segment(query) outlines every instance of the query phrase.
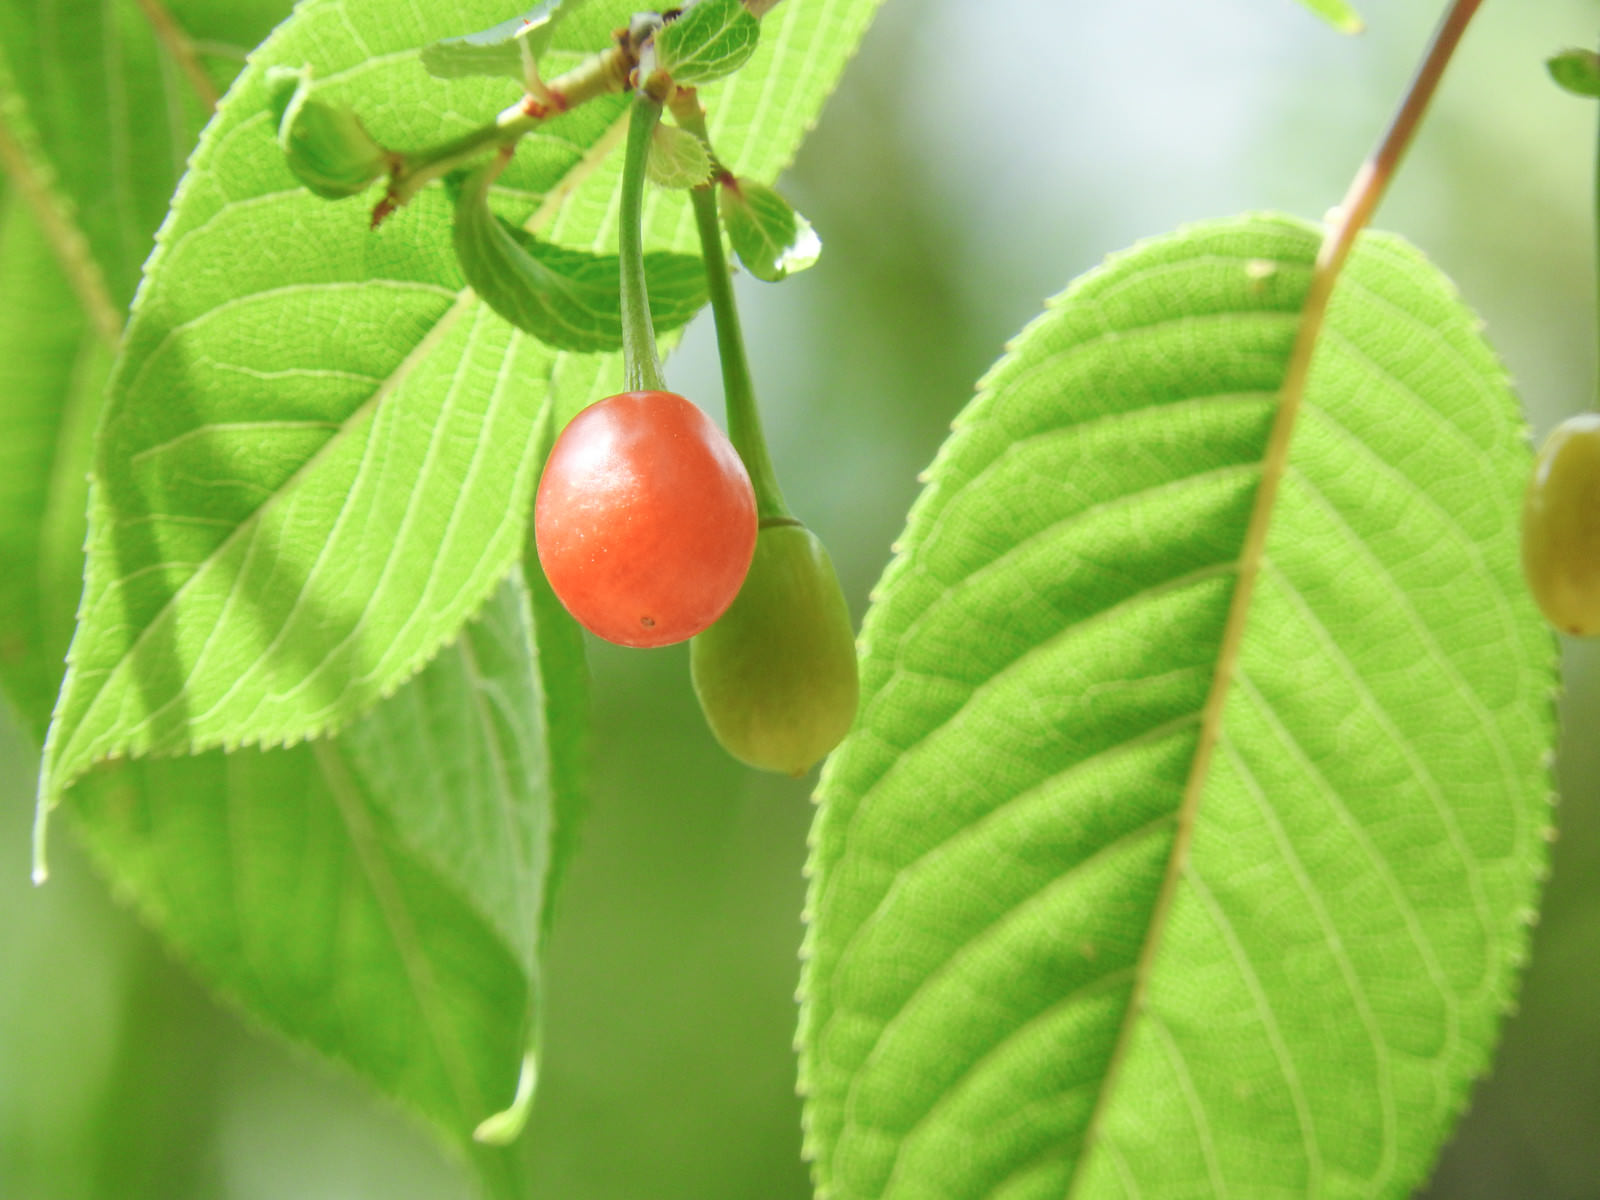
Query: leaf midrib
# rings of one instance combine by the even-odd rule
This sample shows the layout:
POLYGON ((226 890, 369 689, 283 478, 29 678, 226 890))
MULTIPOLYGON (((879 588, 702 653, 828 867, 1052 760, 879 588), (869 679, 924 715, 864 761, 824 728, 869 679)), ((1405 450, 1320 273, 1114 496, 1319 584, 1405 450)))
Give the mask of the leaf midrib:
POLYGON ((18 188, 45 237, 96 335, 113 351, 120 344, 124 315, 111 299, 109 288, 82 232, 70 214, 65 200, 45 181, 44 172, 28 152, 23 137, 12 128, 14 116, 5 100, 16 95, 10 88, 10 72, 0 58, 0 167, 18 188))
MULTIPOLYGON (((1100 1125, 1115 1096, 1133 1036, 1142 1019, 1145 996, 1180 882, 1185 879, 1197 816, 1209 775, 1212 758, 1220 738, 1223 714, 1230 696, 1253 603, 1255 582, 1265 559, 1266 542, 1286 468, 1295 425, 1304 401, 1304 376, 1299 387, 1288 386, 1294 373, 1286 367, 1285 382, 1261 461, 1261 476, 1238 557, 1235 587, 1223 629, 1211 685, 1202 712, 1191 768, 1177 812, 1175 837, 1135 967, 1132 991, 1109 1058, 1104 1081, 1095 1102, 1066 1191, 1066 1200, 1078 1200, 1099 1139, 1100 1125)), ((1305 306, 1294 352, 1308 355, 1319 334, 1326 307, 1305 306)), ((1296 1106, 1308 1139, 1312 1137, 1300 1104, 1296 1106)), ((1296 265, 1281 259, 1275 260, 1280 269, 1296 265)), ((1317 281, 1314 276, 1307 295, 1314 294, 1317 281)))

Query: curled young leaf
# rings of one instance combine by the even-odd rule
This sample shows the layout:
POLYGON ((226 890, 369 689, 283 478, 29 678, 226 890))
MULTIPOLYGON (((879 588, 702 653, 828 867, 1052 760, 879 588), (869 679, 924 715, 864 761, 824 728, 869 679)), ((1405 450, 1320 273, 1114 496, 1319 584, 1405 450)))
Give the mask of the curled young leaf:
MULTIPOLYGON (((498 218, 488 204, 488 191, 497 169, 492 163, 462 181, 455 205, 454 248, 467 282, 503 318, 555 349, 589 352, 617 350, 622 344, 619 259, 614 255, 600 255, 550 244, 498 218)), ((686 324, 706 301, 705 275, 697 257, 673 253, 654 253, 645 255, 652 319, 658 332, 674 329, 686 324)))
POLYGON ((356 113, 312 98, 311 68, 270 67, 267 75, 271 106, 278 119, 278 140, 292 173, 310 190, 325 199, 340 199, 360 193, 388 171, 389 153, 367 133, 356 113))
POLYGON ((1600 98, 1600 54, 1590 50, 1579 48, 1572 48, 1551 56, 1545 64, 1553 80, 1561 87, 1572 94, 1587 98, 1600 98))
POLYGON ((647 177, 658 186, 671 189, 687 189, 707 184, 713 170, 710 155, 699 138, 679 127, 658 122, 654 131, 647 166, 647 177))
POLYGON ((821 253, 821 243, 810 224, 774 189, 752 180, 727 178, 722 183, 719 195, 719 209, 734 251, 744 266, 756 277, 768 282, 775 282, 794 272, 806 269, 816 262, 821 253))
POLYGON ((698 85, 726 76, 739 68, 753 54, 759 39, 760 23, 745 7, 741 0, 702 0, 659 32, 654 39, 658 66, 670 74, 674 82, 680 85, 698 85))

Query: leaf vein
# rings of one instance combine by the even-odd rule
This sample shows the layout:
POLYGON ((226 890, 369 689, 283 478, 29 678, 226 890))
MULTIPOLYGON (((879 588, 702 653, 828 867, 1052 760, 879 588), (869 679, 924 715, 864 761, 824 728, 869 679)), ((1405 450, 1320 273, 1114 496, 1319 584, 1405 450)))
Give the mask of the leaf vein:
POLYGON ((885 1196, 894 1194, 896 1180, 904 1165, 904 1148, 920 1131, 936 1121, 941 1110, 952 1102, 962 1084, 979 1073, 1009 1046, 1070 1007, 1107 991, 1112 991, 1131 980, 1133 971, 1131 966, 1100 976, 1054 1000, 1045 1008, 1005 1033, 1000 1040, 988 1047, 948 1084, 898 1141, 889 1177, 882 1190, 885 1196))
MULTIPOLYGON (((1064 868, 1059 874, 1010 903, 965 941, 952 947, 949 954, 923 976, 911 992, 883 1022, 847 1093, 844 1106, 846 1126, 870 1127, 855 1116, 861 1082, 868 1076, 896 1032, 896 1028, 907 1016, 921 998, 942 983, 948 974, 957 969, 965 955, 1021 912, 1076 883, 1081 872, 1111 855, 1135 847, 1170 823, 1173 814, 1164 814, 1125 833, 1064 868)), ((849 958, 847 951, 840 956, 841 971, 849 958)), ((896 876, 895 888, 904 877, 902 873, 896 876)))
MULTIPOLYGON (((1288 1091, 1302 1139, 1307 1171, 1306 1194, 1309 1200, 1314 1200, 1323 1193, 1324 1164, 1303 1083, 1284 1039, 1282 1029, 1266 991, 1248 953, 1230 919, 1191 861, 1183 875, 1196 897, 1207 910, 1220 933, 1260 1016, 1262 1025, 1288 1091)), ((1146 1018, 1154 1015, 1154 1005, 1144 1010, 1146 1018)))
POLYGON ((1216 1197, 1227 1197, 1229 1190, 1217 1159, 1215 1140, 1209 1116, 1195 1087, 1193 1075, 1181 1047, 1165 1022, 1153 1011, 1147 1010, 1145 1015, 1152 1029, 1161 1039, 1167 1057, 1178 1079, 1180 1090, 1194 1122, 1212 1190, 1216 1197))
MULTIPOLYGON (((1322 644, 1329 659, 1337 665, 1352 689, 1359 694, 1367 709, 1384 729, 1393 744, 1410 765, 1413 775, 1431 801, 1452 848, 1462 864, 1472 899, 1473 911, 1487 944, 1494 943, 1494 926, 1490 916, 1480 871, 1465 846, 1461 830, 1437 780, 1428 766, 1418 756, 1330 631, 1292 581, 1269 559, 1263 559, 1263 571, 1273 576, 1284 589, 1286 597, 1299 609, 1303 618, 1322 644)), ((1490 971, 1495 956, 1486 954, 1484 961, 1485 975, 1490 971)))
MULTIPOLYGON (((1325 942, 1349 990, 1361 1022, 1372 1045, 1378 1077, 1377 1091, 1382 1122, 1381 1135, 1382 1159, 1377 1177, 1369 1181, 1369 1194, 1381 1195, 1395 1169, 1399 1119, 1395 1110, 1388 1049, 1366 988, 1349 956, 1343 940, 1320 891, 1307 871, 1275 810, 1239 748, 1223 730, 1221 743, 1277 844, 1278 850, 1314 915, 1325 942)), ((1241 688, 1259 694, 1247 681, 1242 667, 1234 680, 1241 688)))

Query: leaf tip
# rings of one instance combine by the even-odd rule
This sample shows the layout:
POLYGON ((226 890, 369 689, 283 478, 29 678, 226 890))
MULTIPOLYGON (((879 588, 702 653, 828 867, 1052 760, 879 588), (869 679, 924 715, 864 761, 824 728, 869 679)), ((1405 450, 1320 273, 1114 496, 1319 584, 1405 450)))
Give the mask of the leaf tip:
POLYGON ((473 1141, 487 1145, 503 1146, 514 1142, 525 1128, 537 1088, 538 1076, 537 1054, 530 1048, 524 1055, 514 1097, 508 1107, 487 1117, 477 1125, 472 1134, 473 1141))
POLYGON ((31 837, 31 879, 34 886, 40 886, 48 881, 49 875, 47 856, 48 825, 50 814, 54 806, 52 794, 53 784, 47 764, 40 769, 35 814, 31 837))

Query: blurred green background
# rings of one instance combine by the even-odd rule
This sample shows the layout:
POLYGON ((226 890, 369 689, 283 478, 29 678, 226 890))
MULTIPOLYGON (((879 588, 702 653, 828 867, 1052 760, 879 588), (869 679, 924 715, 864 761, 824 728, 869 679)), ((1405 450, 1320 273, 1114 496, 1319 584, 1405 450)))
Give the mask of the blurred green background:
MULTIPOLYGON (((1315 219, 1337 199, 1398 98, 1435 17, 1434 6, 1366 0, 1367 34, 1341 39, 1289 0, 1137 1, 1114 5, 1038 0, 891 0, 785 185, 825 240, 821 264, 778 288, 741 280, 740 292, 778 466, 793 506, 831 546, 858 621, 928 462, 978 376, 1044 299, 1111 251, 1189 220, 1269 207, 1315 219)), ((547 1070, 526 1147, 539 1197, 579 1200, 778 1200, 807 1197, 791 1056, 809 784, 755 776, 720 755, 695 712, 684 649, 632 653, 595 645, 596 792, 548 960, 547 1070)), ((358 1084, 215 1007, 114 901, 63 837, 48 888, 29 887, 27 843, 35 750, 0 728, 0 1200, 301 1200, 470 1196, 464 1176, 404 1117, 372 1103, 358 1084)), ((1560 94, 1543 75, 1544 54, 1593 39, 1600 17, 1595 0, 1486 4, 1377 223, 1411 237, 1456 279, 1516 377, 1538 435, 1596 393, 1592 188, 1595 107, 1560 94)), ((1600 645, 1566 644, 1561 830, 1520 1010, 1426 1194, 1436 1200, 1595 1200, 1600 1181, 1600 645)), ((719 395, 709 327, 699 323, 668 368, 673 385, 692 395, 719 395)))

